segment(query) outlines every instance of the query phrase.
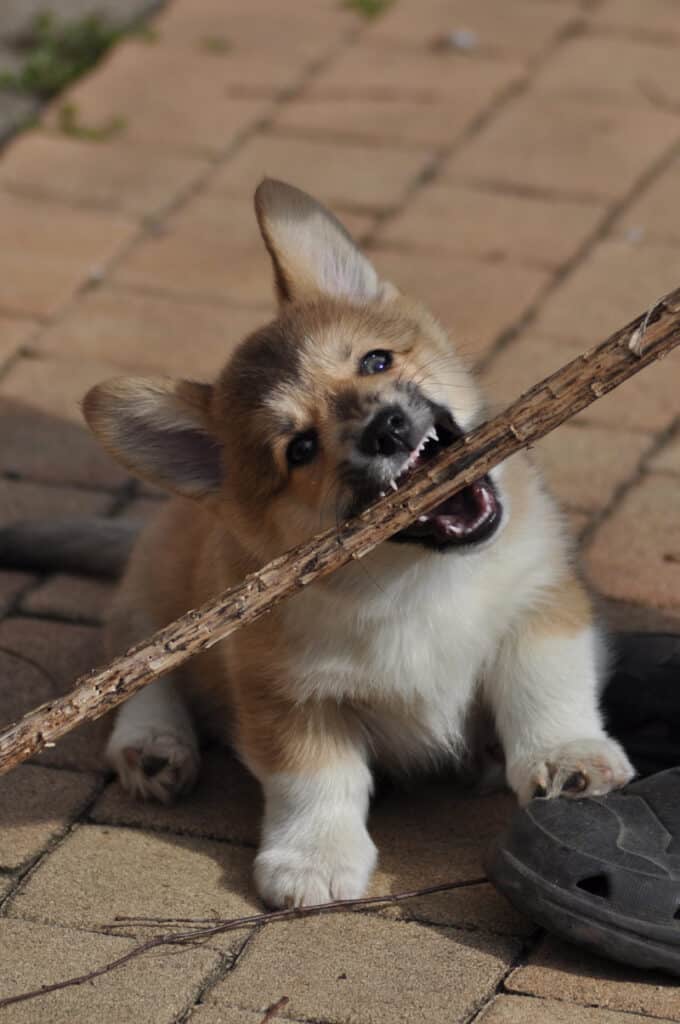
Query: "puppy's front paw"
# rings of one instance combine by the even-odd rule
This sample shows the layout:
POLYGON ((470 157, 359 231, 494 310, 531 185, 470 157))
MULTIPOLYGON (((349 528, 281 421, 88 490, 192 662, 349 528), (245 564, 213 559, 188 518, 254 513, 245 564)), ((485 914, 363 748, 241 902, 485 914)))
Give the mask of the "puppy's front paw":
POLYGON ((608 738, 572 741, 524 761, 516 761, 508 766, 508 780, 522 805, 534 797, 549 797, 565 796, 573 798, 601 795, 624 785, 632 779, 635 773, 624 751, 618 743, 608 738))
POLYGON ((149 729, 126 735, 113 735, 107 749, 107 757, 117 773, 122 787, 133 796, 143 799, 153 798, 165 804, 171 803, 176 797, 192 788, 197 778, 200 762, 199 753, 192 737, 187 737, 169 730, 159 731, 149 729))
POLYGON ((254 872, 257 889, 265 903, 275 908, 319 905, 330 901, 362 897, 377 859, 376 849, 366 830, 362 828, 340 838, 319 839, 318 844, 294 843, 281 844, 262 849, 256 858, 254 872))

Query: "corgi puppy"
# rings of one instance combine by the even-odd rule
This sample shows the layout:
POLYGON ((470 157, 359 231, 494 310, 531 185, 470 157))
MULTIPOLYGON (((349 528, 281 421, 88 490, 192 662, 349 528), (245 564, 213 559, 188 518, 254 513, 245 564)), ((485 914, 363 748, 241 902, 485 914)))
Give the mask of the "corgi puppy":
MULTIPOLYGON (((627 782, 634 772, 621 747, 606 735, 598 702, 605 664, 603 643, 557 510, 524 452, 446 501, 367 556, 291 597, 265 618, 227 638, 180 671, 141 690, 119 709, 107 755, 129 793, 167 801, 191 787, 200 768, 196 721, 207 721, 234 749, 263 786, 265 810, 254 875, 261 898, 274 907, 315 904, 364 894, 377 856, 366 825, 374 765, 397 772, 445 762, 464 763, 477 706, 488 708, 504 752, 507 782, 522 804, 535 797, 598 795, 627 782)), ((83 403, 86 420, 105 448, 132 472, 176 495, 137 541, 108 625, 110 654, 119 653, 316 532, 358 512, 480 422, 485 408, 477 385, 441 326, 427 310, 382 279, 334 216, 301 190, 267 179, 254 194, 257 218, 272 264, 279 305, 277 318, 239 343, 215 383, 133 378, 113 379, 90 390, 83 403)))

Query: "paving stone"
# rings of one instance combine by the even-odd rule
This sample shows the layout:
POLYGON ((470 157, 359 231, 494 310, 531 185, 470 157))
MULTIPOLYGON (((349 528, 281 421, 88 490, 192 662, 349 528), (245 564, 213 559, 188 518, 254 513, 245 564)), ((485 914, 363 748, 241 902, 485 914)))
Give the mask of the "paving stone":
POLYGON ((360 1021, 370 1024, 395 1024, 413 1021, 460 1023, 493 991, 518 948, 510 940, 381 919, 372 915, 336 914, 331 916, 284 923, 262 931, 248 946, 235 969, 211 991, 206 1004, 220 1009, 226 1006, 262 1010, 285 994, 290 1000, 284 1011, 288 1018, 320 1019, 338 1024, 360 1021))
POLYGON ((377 145, 386 143, 407 148, 414 147, 444 147, 454 144, 480 113, 486 104, 481 98, 475 102, 452 104, 450 100, 423 101, 403 99, 356 99, 343 96, 315 99, 313 90, 307 90, 303 96, 295 102, 281 107, 274 127, 278 135, 306 136, 316 139, 335 139, 377 145))
POLYGON ((587 102, 546 96, 539 93, 522 97, 500 117, 491 121, 471 142, 452 158, 444 172, 448 181, 478 181, 608 202, 622 199, 649 166, 673 145, 680 135, 680 120, 669 114, 591 100, 587 102))
POLYGON ((111 496, 105 493, 68 487, 47 486, 29 481, 14 481, 0 478, 0 523, 3 525, 28 519, 45 520, 81 516, 103 515, 107 512, 111 504, 111 496))
POLYGON ((82 400, 89 389, 96 384, 120 374, 120 367, 94 360, 90 361, 75 357, 68 358, 24 358, 17 361, 0 381, 0 398, 2 413, 9 421, 0 452, 0 467, 11 472, 46 481, 77 483, 90 487, 118 488, 130 479, 126 471, 105 452, 85 425, 81 411, 82 400))
POLYGON ((31 585, 37 578, 27 573, 16 571, 0 570, 0 617, 2 617, 13 605, 21 593, 31 585))
POLYGON ((21 610, 27 613, 61 618, 77 622, 102 623, 110 606, 114 587, 110 583, 95 579, 58 572, 36 588, 31 590, 21 602, 21 610))
POLYGON ((680 85, 677 74, 677 51, 673 48, 646 44, 640 40, 618 39, 605 34, 581 36, 571 39, 555 52, 538 73, 533 84, 537 90, 577 98, 587 102, 593 100, 615 102, 651 109, 667 109, 678 108, 680 104, 680 85))
MULTIPOLYGON (((257 226, 251 196, 236 198, 219 193, 208 193, 197 196, 167 222, 162 232, 150 235, 132 251, 116 272, 114 280, 127 285, 191 297, 198 296, 212 300, 227 300, 239 305, 249 304, 267 310, 259 313, 235 312, 233 319, 238 332, 229 332, 236 341, 272 316, 274 290, 271 264, 257 226)), ((341 215, 343 224, 359 239, 372 225, 372 218, 355 214, 341 215)), ((213 310, 213 322, 218 315, 222 317, 222 332, 231 312, 213 310)), ((224 361, 226 350, 222 343, 220 361, 224 361)), ((191 345, 194 359, 197 348, 191 345)))
MULTIPOLYGON (((241 1010, 230 1007, 221 1007, 203 1004, 196 1007, 190 1018, 191 1024, 262 1024, 263 1014, 258 1011, 241 1010)), ((285 1019, 276 1014, 269 1020, 276 1020, 285 1019)))
POLYGON ((680 41, 680 13, 676 4, 671 0, 646 0, 644 7, 634 0, 605 0, 593 12, 590 16, 595 25, 606 27, 614 27, 634 32, 638 36, 642 34, 653 36, 666 44, 680 41))
POLYGON ((571 257, 593 232, 602 217, 602 209, 592 204, 548 200, 455 186, 434 184, 419 191, 411 202, 393 218, 387 220, 376 236, 378 242, 480 256, 492 260, 510 260, 545 267, 557 267, 571 257))
MULTIPOLYGON (((175 835, 95 825, 83 825, 69 835, 35 870, 10 902, 8 915, 46 923, 100 930, 121 915, 158 918, 234 918, 261 912, 250 880, 253 852, 237 846, 175 835), (78 878, 77 892, 72 882, 78 878)), ((239 950, 248 931, 238 929, 211 940, 224 950, 239 950)), ((125 933, 135 934, 134 925, 125 925, 125 933)), ((136 929, 140 935, 147 935, 144 929, 136 929)))
MULTIPOLYGON (((167 1024, 182 1017, 198 997, 204 985, 220 966, 219 954, 209 949, 169 947, 167 951, 135 959, 120 969, 82 984, 3 1009, 3 1024, 70 1024, 76 1021, 104 1020, 109 1024, 126 1024, 140 1020, 147 1024, 167 1024)), ((14 920, 2 920, 0 924, 0 940, 4 949, 2 996, 18 994, 71 977, 82 975, 123 955, 135 945, 131 940, 14 920)))
POLYGON ((0 904, 13 889, 16 880, 14 876, 6 875, 0 875, 0 904))
POLYGON ((97 781, 95 776, 82 773, 49 769, 29 764, 21 764, 11 774, 0 777, 0 803, 3 825, 0 835, 0 868, 7 870, 17 869, 36 856, 75 819, 95 792, 97 781))
POLYGON ((503 90, 523 78, 522 64, 506 61, 470 61, 468 57, 454 52, 438 52, 418 46, 389 46, 373 44, 365 38, 359 44, 347 49, 316 77, 309 91, 312 98, 331 97, 352 97, 364 99, 395 98, 419 99, 423 102, 446 98, 461 104, 464 109, 481 109, 503 90))
POLYGON ((389 893, 449 882, 469 882, 485 880, 483 858, 488 843, 506 827, 515 806, 514 798, 508 793, 476 797, 457 788, 451 779, 426 779, 410 793, 398 788, 376 801, 369 818, 369 829, 379 851, 378 865, 370 890, 376 894, 389 893))
POLYGON ((591 345, 603 340, 612 332, 651 306, 664 294, 677 286, 680 263, 680 252, 675 248, 659 244, 637 245, 621 240, 605 240, 594 248, 587 259, 577 267, 543 305, 535 323, 536 330, 579 339, 591 345))
POLYGON ((655 472, 664 472, 680 474, 680 435, 676 437, 663 446, 655 456, 649 461, 649 469, 655 472))
POLYGON ((36 325, 32 320, 0 316, 0 374, 4 363, 17 353, 22 344, 28 341, 35 331, 36 325))
POLYGON ((418 4, 396 3, 367 30, 366 38, 377 41, 408 43, 412 45, 435 46, 446 36, 458 32, 471 33, 473 48, 468 52, 471 56, 504 53, 526 57, 540 53, 552 39, 574 20, 579 10, 574 7, 520 0, 512 4, 512 8, 505 4, 494 3, 480 4, 472 0, 422 0, 418 4))
MULTIPOLYGON (((54 123, 60 104, 66 102, 74 107, 79 122, 88 127, 107 125, 117 117, 125 120, 120 136, 130 143, 139 143, 207 155, 222 154, 246 130, 256 125, 271 112, 271 104, 268 98, 246 98, 227 95, 228 86, 243 76, 243 65, 230 73, 230 61, 198 50, 182 52, 181 61, 182 73, 178 74, 178 57, 175 49, 129 41, 116 48, 115 53, 94 72, 76 84, 58 101, 48 123, 54 123)), ((161 161, 169 155, 145 146, 129 154, 139 177, 145 160, 155 154, 155 161, 161 161)))
POLYGON ((535 933, 536 927, 528 919, 520 915, 491 884, 474 885, 465 885, 451 891, 407 901, 388 910, 393 911, 390 915, 434 924, 476 929, 493 933, 526 937, 535 933))
MULTIPOLYGON (((0 433, 2 440, 0 447, 0 472, 50 483, 82 485, 86 487, 115 488, 129 480, 127 473, 104 452, 86 427, 43 412, 31 405, 30 381, 32 376, 30 371, 25 378, 22 371, 18 379, 13 380, 12 387, 23 388, 26 381, 25 400, 13 400, 3 397, 0 384, 0 433)), ((114 376, 110 371, 104 376, 114 376)))
POLYGON ((37 412, 80 426, 84 424, 81 409, 82 400, 89 389, 96 384, 108 378, 120 375, 120 369, 113 364, 102 361, 84 359, 76 357, 46 357, 33 355, 16 361, 0 382, 0 397, 13 403, 25 403, 37 412))
POLYGON ((217 231, 196 233, 186 230, 169 228, 164 234, 148 238, 135 248, 114 275, 114 281, 124 285, 151 289, 185 296, 204 301, 224 300, 237 304, 255 306, 264 311, 255 316, 249 314, 254 327, 272 316, 273 290, 271 263, 260 238, 253 238, 250 243, 236 242, 229 236, 217 231))
POLYGON ((400 202, 408 188, 429 165, 432 155, 426 150, 407 151, 396 147, 384 146, 377 148, 364 145, 300 140, 274 136, 257 136, 244 145, 215 176, 212 183, 214 188, 240 195, 251 195, 255 184, 265 175, 280 178, 308 191, 323 202, 345 205, 355 209, 369 208, 381 210, 400 202))
POLYGON ((153 802, 143 802, 134 799, 124 792, 117 781, 111 783, 100 797, 92 809, 91 816, 95 822, 117 825, 128 825, 157 830, 164 829, 177 833, 257 845, 262 813, 262 801, 259 783, 226 751, 216 747, 204 753, 199 781, 196 788, 184 798, 169 807, 153 802))
POLYGON ((289 12, 274 2, 230 5, 229 18, 225 19, 223 0, 200 0, 189 5, 177 3, 167 5, 153 26, 163 47, 196 48, 210 54, 225 48, 224 56, 247 57, 256 68, 263 85, 267 84, 269 71, 266 66, 271 58, 279 59, 283 53, 292 65, 300 61, 315 62, 337 47, 339 41, 362 20, 352 11, 334 2, 310 5, 304 12, 304 18, 291 17, 289 12))
POLYGON ((591 425, 567 423, 540 441, 533 450, 543 471, 549 488, 556 497, 570 508, 588 512, 599 511, 607 507, 619 488, 636 474, 642 458, 650 446, 650 437, 621 429, 614 431, 591 425))
MULTIPOLYGON (((671 1021, 680 1021, 680 1002, 677 997, 677 982, 665 975, 639 971, 601 959, 574 946, 568 946, 553 939, 546 939, 531 957, 527 966, 515 970, 506 981, 505 986, 508 991, 556 999, 567 1002, 628 1013, 645 1014, 671 1021)), ((601 1024, 610 1024, 603 1019, 601 1024)))
POLYGON ((38 105, 35 100, 30 97, 15 93, 0 91, 0 143, 17 130, 25 125, 36 113, 38 109, 38 105))
MULTIPOLYGON (((115 287, 103 287, 86 294, 78 305, 56 324, 42 333, 35 346, 40 351, 106 362, 122 371, 210 379, 219 372, 236 343, 267 320, 267 314, 262 311, 175 300, 167 296, 149 295, 115 287)), ((224 285, 228 284, 232 266, 230 258, 219 267, 224 285)), ((147 243, 152 251, 156 242, 147 243)))
POLYGON ((540 269, 484 262, 452 254, 443 259, 441 255, 416 251, 399 251, 377 247, 368 252, 383 276, 392 281, 401 289, 426 304, 451 332, 459 352, 474 359, 487 355, 501 333, 515 324, 534 302, 549 279, 548 273, 540 269))
MULTIPOLYGON (((551 999, 537 999, 533 997, 511 996, 503 995, 498 997, 475 1019, 481 1024, 557 1024, 648 1024, 650 1018, 647 1016, 572 1005, 551 999)), ((672 1024, 669 1018, 654 1018, 660 1024, 672 1024)))
POLYGON ((660 241, 676 245, 680 245, 680 210, 676 201, 680 184, 680 158, 675 158, 669 165, 626 210, 614 225, 613 233, 638 242, 660 241))
MULTIPOLYGON (((666 429, 678 413, 677 382, 673 373, 667 370, 679 359, 670 356, 670 360, 648 368, 627 381, 613 392, 597 400, 572 420, 573 424, 595 424, 610 428, 654 432, 666 429)), ((604 338, 604 333, 594 334, 588 340, 570 336, 556 337, 540 333, 533 327, 528 333, 513 341, 493 358, 484 372, 484 384, 495 408, 501 409, 527 389, 588 349, 595 342, 604 338)), ((569 324, 565 323, 562 330, 568 330, 569 324)))
MULTIPOLYGON (((8 724, 39 705, 71 689, 76 679, 86 671, 103 662, 101 631, 93 628, 26 618, 9 618, 0 623, 0 722, 8 724)), ((44 749, 35 759, 40 765, 92 772, 102 772, 105 768, 103 757, 104 739, 110 723, 102 719, 81 726, 60 739, 54 748, 44 749)))
MULTIPOLYGON (((11 314, 47 316, 56 312, 71 298, 76 289, 107 264, 134 232, 134 225, 117 214, 71 209, 56 204, 0 193, 0 311, 11 314), (18 237, 23 242, 20 246, 16 244, 18 237)), ((5 183, 6 169, 25 139, 14 145, 0 163, 0 182, 5 183)), ((34 171, 51 177, 53 170, 48 164, 32 165, 34 171)))
POLYGON ((680 478, 652 473, 647 476, 625 496, 597 532, 587 551, 587 566, 591 577, 602 592, 613 597, 658 607, 680 608, 680 525, 677 514, 680 497, 680 478))
MULTIPOLYGON (((63 203, 98 207, 104 210, 118 210, 134 216, 151 216, 166 208, 179 195, 190 187, 208 165, 194 157, 164 152, 158 149, 133 145, 126 133, 120 141, 87 141, 36 132, 32 132, 15 143, 0 165, 0 183, 22 194, 44 197, 63 203)), ((83 125, 104 123, 86 120, 83 116, 83 125)), ((61 215, 71 217, 71 210, 61 215)))

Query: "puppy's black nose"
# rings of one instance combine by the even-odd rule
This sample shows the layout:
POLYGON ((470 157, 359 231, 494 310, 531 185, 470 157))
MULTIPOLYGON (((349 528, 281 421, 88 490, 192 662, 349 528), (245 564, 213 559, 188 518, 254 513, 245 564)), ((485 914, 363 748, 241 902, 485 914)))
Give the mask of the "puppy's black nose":
POLYGON ((383 408, 374 416, 364 430, 359 442, 359 449, 366 454, 374 456, 378 455, 389 456, 393 455, 398 451, 410 452, 413 447, 412 437, 413 433, 413 424, 405 412, 397 405, 392 405, 383 408))

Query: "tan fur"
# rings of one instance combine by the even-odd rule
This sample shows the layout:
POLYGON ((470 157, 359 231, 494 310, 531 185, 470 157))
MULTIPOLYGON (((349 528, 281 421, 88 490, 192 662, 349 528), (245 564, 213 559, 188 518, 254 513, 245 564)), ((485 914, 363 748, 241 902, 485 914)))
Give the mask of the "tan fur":
MULTIPOLYGON (((545 735, 563 718, 568 739, 575 739, 562 683, 564 638, 574 636, 573 671, 584 678, 581 715, 601 761, 602 732, 596 700, 595 637, 587 592, 575 577, 560 521, 529 459, 520 453, 497 471, 509 522, 500 541, 481 556, 425 554, 420 546, 383 544, 361 565, 350 565, 279 606, 268 617, 238 632, 192 661, 178 681, 208 730, 231 742, 265 787, 267 808, 256 875, 263 895, 274 902, 306 902, 362 891, 375 854, 363 824, 370 791, 370 757, 409 766, 443 756, 464 756, 464 723, 481 699, 492 705, 509 761, 508 778, 522 800, 528 798, 547 772, 523 709, 532 708, 545 735), (333 829, 325 828, 328 794, 332 795, 333 829), (393 588, 386 596, 373 571, 393 588), (309 876, 305 857, 317 864, 309 876)), ((458 429, 470 430, 485 410, 475 382, 433 316, 380 280, 335 219, 308 197, 280 183, 265 183, 257 192, 257 216, 272 260, 281 306, 278 317, 242 342, 213 384, 121 379, 94 388, 85 400, 85 416, 105 446, 129 468, 179 495, 169 501, 138 543, 114 606, 108 635, 113 653, 206 601, 279 554, 334 523, 355 495, 346 479, 367 421, 412 388, 425 392, 429 408, 449 410, 458 429), (286 454, 290 441, 314 428, 320 449, 309 464, 289 466, 286 454), (373 350, 388 350, 394 363, 378 375, 361 375, 361 359, 373 350)), ((182 749, 188 785, 195 770, 190 738, 182 749)), ((170 730, 182 711, 172 704, 164 722, 170 730)), ((137 727, 130 711, 119 735, 137 727)), ((617 780, 625 775, 625 757, 619 764, 617 780)))

